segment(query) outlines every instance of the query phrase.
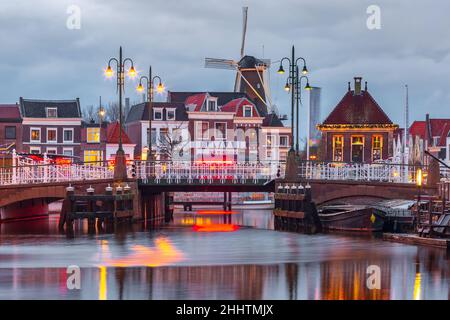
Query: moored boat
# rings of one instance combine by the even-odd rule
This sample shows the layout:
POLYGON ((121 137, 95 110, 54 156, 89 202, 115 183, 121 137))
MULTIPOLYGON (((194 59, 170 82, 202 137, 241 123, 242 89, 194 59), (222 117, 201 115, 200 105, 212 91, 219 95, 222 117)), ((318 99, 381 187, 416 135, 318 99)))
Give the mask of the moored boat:
POLYGON ((384 213, 369 206, 361 205, 331 205, 329 206, 323 206, 319 211, 318 215, 321 222, 322 228, 325 231, 361 232, 379 232, 383 230, 384 220, 384 213))

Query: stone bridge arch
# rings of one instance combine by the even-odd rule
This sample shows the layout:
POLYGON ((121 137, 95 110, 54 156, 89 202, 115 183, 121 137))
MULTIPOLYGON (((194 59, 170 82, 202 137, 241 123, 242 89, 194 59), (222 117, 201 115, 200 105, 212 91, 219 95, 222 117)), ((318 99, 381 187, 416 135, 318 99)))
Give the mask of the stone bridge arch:
MULTIPOLYGON (((313 199, 317 205, 321 205, 335 202, 354 203, 361 199, 368 203, 386 199, 414 199, 418 193, 417 187, 413 184, 386 183, 380 182, 343 181, 319 180, 311 180, 312 192, 313 199)), ((421 192, 424 195, 432 195, 436 194, 436 188, 423 186, 421 192)))

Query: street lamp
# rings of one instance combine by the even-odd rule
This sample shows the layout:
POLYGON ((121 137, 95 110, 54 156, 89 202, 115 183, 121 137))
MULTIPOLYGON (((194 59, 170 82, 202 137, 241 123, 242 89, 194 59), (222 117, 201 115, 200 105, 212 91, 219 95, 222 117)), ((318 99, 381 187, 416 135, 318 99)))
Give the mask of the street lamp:
MULTIPOLYGON (((291 58, 285 57, 281 59, 280 64, 278 71, 279 74, 284 74, 285 72, 283 67, 283 63, 285 60, 289 62, 289 73, 286 84, 284 88, 287 92, 291 91, 291 146, 289 153, 295 152, 294 145, 294 117, 295 99, 299 97, 298 91, 297 89, 300 83, 298 72, 298 62, 301 60, 303 63, 302 74, 306 75, 308 72, 306 65, 306 60, 301 57, 295 58, 295 49, 292 45, 292 52, 291 58)), ((308 88, 310 88, 309 81, 307 84, 308 88)), ((298 129, 298 119, 297 121, 297 131, 298 129)), ((298 142, 297 140, 297 146, 298 142)), ((298 145, 297 149, 298 150, 298 145)))
POLYGON ((119 138, 118 149, 116 153, 114 171, 114 178, 118 180, 123 180, 127 178, 125 153, 123 149, 122 140, 122 127, 123 123, 122 104, 122 95, 124 91, 124 85, 125 65, 128 61, 131 65, 127 73, 130 78, 136 77, 137 71, 135 70, 133 61, 129 58, 123 59, 122 54, 122 47, 120 47, 119 52, 119 58, 110 58, 108 62, 107 68, 105 70, 105 76, 110 78, 115 74, 111 66, 112 62, 116 62, 117 82, 117 88, 119 95, 119 138))
POLYGON ((148 113, 149 115, 149 131, 147 136, 148 142, 147 160, 153 160, 152 147, 152 137, 151 139, 152 130, 151 126, 152 120, 152 116, 153 92, 154 88, 155 80, 158 80, 158 84, 155 89, 160 93, 164 91, 164 87, 162 81, 160 77, 156 75, 152 77, 152 68, 150 65, 149 70, 149 76, 141 76, 139 80, 139 84, 136 89, 139 92, 143 92, 144 88, 141 81, 146 80, 147 90, 148 113))
POLYGON ((99 150, 101 158, 101 161, 103 161, 102 151, 101 144, 102 143, 101 140, 102 122, 106 114, 106 112, 102 105, 101 99, 101 95, 99 98, 99 109, 98 113, 99 119, 99 150))
POLYGON ((416 185, 418 188, 417 207, 417 212, 416 219, 417 219, 416 223, 416 227, 420 226, 419 225, 420 219, 420 204, 421 192, 423 180, 423 176, 422 169, 420 168, 418 168, 416 172, 416 185))

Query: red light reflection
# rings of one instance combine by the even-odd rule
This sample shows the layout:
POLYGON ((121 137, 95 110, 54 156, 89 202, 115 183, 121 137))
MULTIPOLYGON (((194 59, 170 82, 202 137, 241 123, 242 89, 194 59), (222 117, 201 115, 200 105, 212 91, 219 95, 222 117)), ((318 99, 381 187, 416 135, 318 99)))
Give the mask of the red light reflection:
POLYGON ((239 227, 238 225, 230 224, 219 224, 199 225, 197 224, 193 226, 193 231, 198 232, 233 232, 238 231, 239 227))

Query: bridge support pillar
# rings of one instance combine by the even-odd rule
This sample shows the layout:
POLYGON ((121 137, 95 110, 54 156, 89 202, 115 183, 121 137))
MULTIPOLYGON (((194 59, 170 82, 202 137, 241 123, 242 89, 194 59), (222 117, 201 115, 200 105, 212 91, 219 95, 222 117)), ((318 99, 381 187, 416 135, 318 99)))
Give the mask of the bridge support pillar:
POLYGON ((286 180, 295 181, 298 179, 299 162, 299 158, 295 151, 296 150, 291 149, 288 153, 286 165, 285 178, 286 180))

